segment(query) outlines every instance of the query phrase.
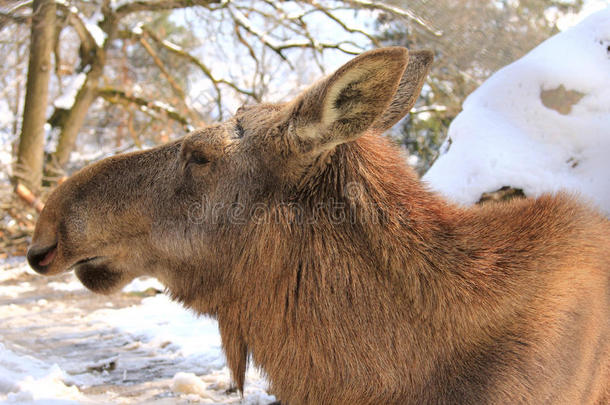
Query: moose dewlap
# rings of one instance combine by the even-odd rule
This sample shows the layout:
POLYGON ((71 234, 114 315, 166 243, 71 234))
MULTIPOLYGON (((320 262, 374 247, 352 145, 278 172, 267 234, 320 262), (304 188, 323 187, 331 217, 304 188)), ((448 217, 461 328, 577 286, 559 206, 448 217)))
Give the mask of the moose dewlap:
POLYGON ((402 118, 414 104, 433 58, 429 52, 386 47, 360 55, 288 103, 243 107, 230 120, 195 131, 182 139, 154 149, 112 157, 82 169, 52 192, 37 224, 27 260, 40 274, 53 275, 72 269, 87 288, 100 293, 111 293, 141 274, 159 278, 174 298, 197 311, 217 317, 228 364, 239 388, 243 388, 246 366, 250 359, 267 373, 273 394, 289 404, 610 404, 610 222, 595 210, 564 194, 468 208, 457 206, 428 191, 406 165, 400 151, 380 134, 402 118))

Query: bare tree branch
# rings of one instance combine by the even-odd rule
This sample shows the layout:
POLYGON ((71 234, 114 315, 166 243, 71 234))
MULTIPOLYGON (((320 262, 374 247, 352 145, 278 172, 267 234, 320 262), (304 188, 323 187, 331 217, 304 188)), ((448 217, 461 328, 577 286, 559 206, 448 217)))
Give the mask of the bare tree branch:
POLYGON ((148 34, 144 31, 143 34, 139 36, 139 42, 151 57, 156 65, 170 85, 179 102, 186 114, 190 117, 192 121, 198 125, 203 124, 203 122, 199 116, 186 104, 186 94, 182 88, 171 74, 157 53, 149 43, 147 40, 148 34))
POLYGON ((267 33, 262 31, 255 27, 249 19, 237 8, 229 9, 229 11, 237 25, 238 25, 254 36, 258 38, 265 46, 273 51, 292 67, 289 61, 282 51, 293 48, 309 48, 318 50, 327 49, 337 49, 347 54, 356 55, 362 52, 362 48, 352 41, 343 41, 335 43, 328 43, 315 41, 312 37, 307 35, 307 32, 302 34, 308 39, 299 39, 282 41, 278 41, 272 37, 267 33))
POLYGON ((279 43, 278 43, 266 33, 261 31, 257 29, 241 11, 236 8, 234 9, 229 8, 229 12, 236 23, 238 25, 244 29, 248 32, 256 37, 267 47, 272 50, 280 56, 285 62, 290 63, 287 58, 283 53, 279 43))
POLYGON ((180 47, 166 40, 160 38, 147 27, 142 27, 144 32, 159 45, 168 51, 187 60, 199 68, 212 83, 217 94, 217 98, 216 98, 220 115, 222 116, 221 93, 219 86, 221 84, 228 86, 237 92, 253 98, 258 101, 260 101, 259 96, 253 91, 241 88, 234 83, 223 78, 218 78, 213 75, 211 71, 203 62, 180 47))
MULTIPOLYGON (((357 8, 365 9, 382 10, 390 13, 396 16, 405 17, 421 26, 437 37, 443 35, 443 31, 436 29, 426 20, 418 16, 412 11, 389 5, 381 2, 382 1, 366 0, 345 0, 345 2, 354 6, 357 8)), ((312 3, 317 2, 316 0, 312 0, 312 3)))
POLYGON ((128 14, 143 11, 159 11, 191 7, 196 6, 208 7, 209 5, 220 3, 220 0, 178 0, 156 1, 136 0, 119 6, 115 11, 116 18, 119 20, 128 14))
POLYGON ((337 23, 341 28, 347 32, 352 33, 358 33, 364 36, 369 40, 376 46, 380 45, 378 40, 372 35, 360 29, 352 28, 348 26, 340 19, 336 16, 327 8, 323 6, 317 1, 313 0, 311 3, 315 9, 321 12, 329 18, 337 23))
POLYGON ((14 6, 6 11, 0 11, 0 29, 2 29, 6 23, 10 21, 20 24, 31 23, 31 19, 32 17, 31 13, 23 15, 16 13, 20 10, 26 8, 30 11, 33 1, 25 1, 14 6))
POLYGON ((27 24, 31 23, 31 14, 23 15, 15 14, 10 12, 6 12, 0 11, 0 30, 9 22, 20 24, 27 24))
POLYGON ((192 127, 189 122, 188 119, 177 112, 171 107, 155 101, 151 101, 138 96, 131 95, 122 90, 113 88, 100 88, 98 91, 98 95, 102 97, 107 101, 116 104, 128 105, 133 104, 137 105, 142 111, 146 112, 150 110, 167 115, 171 119, 181 124, 187 132, 192 130, 192 127))
POLYGON ((156 52, 148 42, 144 36, 140 36, 139 41, 140 43, 153 60, 155 64, 169 83, 172 88, 174 92, 181 100, 185 100, 186 97, 184 91, 176 81, 170 74, 162 60, 159 57, 156 52))

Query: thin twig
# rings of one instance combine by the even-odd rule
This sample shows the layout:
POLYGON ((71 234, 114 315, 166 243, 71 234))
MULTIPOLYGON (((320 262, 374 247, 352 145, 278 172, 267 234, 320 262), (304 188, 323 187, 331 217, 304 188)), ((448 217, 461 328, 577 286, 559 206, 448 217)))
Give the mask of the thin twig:
POLYGON ((381 1, 363 0, 343 0, 347 3, 359 8, 385 11, 397 16, 404 17, 415 22, 427 30, 435 36, 443 36, 443 31, 434 28, 431 23, 420 17, 411 11, 380 2, 381 1))
POLYGON ((161 11, 174 9, 187 8, 195 6, 207 7, 214 4, 220 3, 220 0, 176 0, 154 1, 136 0, 119 6, 115 11, 116 18, 120 20, 122 18, 127 15, 135 12, 148 11, 161 11))

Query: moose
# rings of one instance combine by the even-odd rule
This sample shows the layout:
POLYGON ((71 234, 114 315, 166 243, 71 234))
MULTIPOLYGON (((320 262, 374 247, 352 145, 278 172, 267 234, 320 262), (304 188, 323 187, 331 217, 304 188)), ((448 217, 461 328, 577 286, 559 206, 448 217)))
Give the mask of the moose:
POLYGON ((242 106, 230 120, 197 130, 182 138, 152 149, 113 156, 81 169, 51 193, 38 221, 27 257, 32 269, 49 277, 72 269, 87 289, 104 294, 115 292, 135 277, 147 275, 159 278, 175 301, 218 320, 224 352, 236 386, 243 391, 246 368, 251 361, 267 374, 271 391, 283 404, 610 404, 610 220, 568 192, 471 207, 458 206, 429 190, 406 163, 402 151, 381 134, 407 114, 416 101, 433 60, 432 52, 390 47, 364 52, 287 103, 242 106))

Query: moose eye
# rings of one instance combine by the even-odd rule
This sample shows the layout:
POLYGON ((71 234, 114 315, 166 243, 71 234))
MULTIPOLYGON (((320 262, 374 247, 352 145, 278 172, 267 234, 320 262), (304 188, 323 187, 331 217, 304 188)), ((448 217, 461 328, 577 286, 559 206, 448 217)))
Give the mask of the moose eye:
POLYGON ((203 155, 198 153, 192 153, 189 158, 189 163, 191 163, 199 165, 204 165, 208 163, 209 163, 209 159, 207 158, 203 155))
POLYGON ((238 120, 236 124, 235 131, 237 138, 243 138, 245 131, 240 120, 238 120))

